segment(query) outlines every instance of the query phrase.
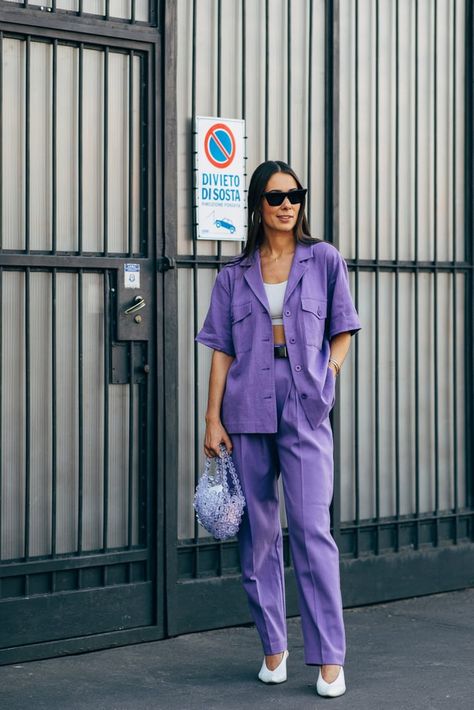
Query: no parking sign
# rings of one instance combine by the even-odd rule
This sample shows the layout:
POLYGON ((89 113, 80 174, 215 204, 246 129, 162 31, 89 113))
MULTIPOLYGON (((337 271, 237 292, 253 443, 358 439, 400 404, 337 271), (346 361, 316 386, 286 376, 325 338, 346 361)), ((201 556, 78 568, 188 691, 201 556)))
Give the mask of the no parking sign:
POLYGON ((240 241, 246 239, 246 197, 245 174, 245 122, 240 119, 225 119, 218 117, 196 117, 195 134, 195 195, 196 235, 197 239, 240 241))

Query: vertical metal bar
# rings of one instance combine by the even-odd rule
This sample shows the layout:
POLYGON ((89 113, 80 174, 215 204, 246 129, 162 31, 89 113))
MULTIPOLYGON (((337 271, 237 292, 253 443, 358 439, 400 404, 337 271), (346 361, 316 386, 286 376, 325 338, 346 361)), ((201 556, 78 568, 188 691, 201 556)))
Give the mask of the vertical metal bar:
POLYGON ((132 0, 131 15, 131 23, 134 24, 136 23, 136 0, 132 0))
POLYGON ((51 344, 52 356, 51 366, 52 370, 51 394, 52 406, 52 475, 51 504, 52 508, 51 529, 51 555, 56 556, 57 510, 57 270, 53 267, 51 276, 52 280, 51 284, 52 292, 52 340, 51 344))
MULTIPOLYGON (((56 363, 56 269, 53 268, 51 275, 51 367, 51 454, 52 458, 51 467, 51 528, 50 553, 53 558, 56 554, 57 507, 57 416, 56 363)), ((51 593, 56 592, 56 583, 57 575, 54 569, 51 573, 51 593)), ((53 140, 53 153, 55 142, 54 137, 53 140)))
MULTIPOLYGON (((78 554, 82 554, 83 546, 83 498, 84 476, 84 384, 83 323, 84 312, 83 305, 83 277, 84 273, 82 268, 79 268, 77 276, 78 326, 78 512, 77 535, 77 548, 78 554)), ((78 572, 79 578, 79 589, 81 586, 80 582, 81 574, 80 568, 78 572)))
MULTIPOLYGON (((3 500, 3 457, 2 453, 3 449, 3 364, 3 272, 3 267, 0 265, 0 562, 2 559, 2 522, 3 500)), ((0 60, 0 76, 2 69, 2 64, 0 60)))
POLYGON ((399 328, 400 322, 399 291, 400 271, 398 266, 400 257, 399 248, 400 230, 399 223, 399 181, 400 177, 399 166, 400 145, 399 138, 399 118, 400 100, 399 96, 400 78, 400 52, 399 39, 400 35, 399 24, 399 0, 396 0, 395 11, 395 40, 396 44, 395 55, 396 66, 395 93, 395 265, 395 341, 394 364, 395 416, 395 511, 396 522, 395 531, 394 552, 400 552, 400 343, 399 328))
MULTIPOLYGON (((0 32, 0 184, 3 185, 3 163, 4 165, 3 156, 3 63, 3 42, 4 38, 2 30, 0 32)), ((0 190, 0 252, 3 248, 3 186, 0 190)), ((0 556, 1 554, 1 545, 0 547, 0 556)))
POLYGON ((79 0, 79 6, 78 15, 81 16, 82 16, 84 12, 83 7, 83 0, 79 0))
POLYGON ((418 324, 419 308, 418 277, 419 273, 418 268, 419 247, 418 242, 418 224, 417 220, 418 210, 418 114, 419 91, 418 86, 418 62, 419 58, 418 37, 419 28, 418 7, 418 0, 415 0, 415 106, 414 169, 414 212, 415 216, 414 237, 415 265, 414 269, 415 289, 414 320, 415 334, 414 338, 415 392, 415 536, 414 547, 417 551, 420 546, 420 491, 419 418, 419 332, 418 324))
POLYGON ((313 158, 312 151, 312 103, 313 91, 312 70, 313 40, 313 0, 309 0, 308 36, 308 53, 307 74, 308 78, 307 89, 307 100, 308 104, 307 111, 307 163, 306 172, 307 176, 306 180, 308 191, 308 198, 306 208, 309 224, 311 224, 311 212, 312 196, 311 192, 312 162, 313 158))
POLYGON ((339 82, 339 76, 335 77, 334 62, 335 62, 333 49, 338 41, 334 38, 331 42, 328 38, 333 38, 335 18, 339 18, 340 7, 339 0, 333 0, 325 4, 324 29, 325 42, 324 53, 324 118, 326 126, 324 145, 325 186, 324 195, 324 232, 325 238, 332 243, 336 241, 334 237, 334 230, 338 228, 334 218, 334 177, 338 172, 338 153, 334 146, 334 126, 330 129, 335 116, 339 111, 339 107, 334 97, 337 93, 333 83, 336 78, 339 82))
POLYGON ((437 219, 437 178, 438 174, 437 161, 437 76, 437 8, 438 2, 434 0, 434 26, 433 49, 434 75, 433 82, 434 86, 433 135, 433 150, 434 154, 433 165, 433 230, 434 252, 434 270, 433 275, 434 285, 433 347, 434 369, 434 444, 435 488, 435 516, 434 520, 435 532, 434 546, 439 547, 439 426, 439 411, 438 400, 439 396, 438 377, 438 320, 437 316, 438 310, 438 268, 437 219))
POLYGON ((25 80, 26 84, 25 91, 25 158, 25 247, 25 252, 30 253, 30 162, 30 108, 31 56, 31 39, 29 35, 26 38, 25 80))
MULTIPOLYGON (((150 550, 153 543, 153 531, 150 524, 152 513, 150 504, 150 496, 147 497, 148 486, 147 469, 147 428, 148 424, 147 413, 149 410, 149 391, 143 386, 142 393, 138 399, 141 406, 141 414, 139 420, 138 442, 139 450, 139 496, 141 511, 141 516, 139 521, 140 531, 140 544, 150 550)), ((146 563, 147 579, 151 579, 153 561, 149 556, 146 563)), ((148 354, 148 344, 144 342, 142 350, 142 357, 148 354)))
POLYGON ((51 197, 52 203, 52 252, 57 253, 57 53, 58 43, 57 39, 53 39, 52 76, 52 166, 52 193, 51 197))
POLYGON ((456 4, 451 2, 453 30, 452 82, 453 90, 452 110, 451 114, 452 126, 452 233, 452 257, 453 261, 452 282, 453 295, 452 308, 452 314, 453 330, 451 342, 453 363, 452 372, 453 405, 452 430, 453 454, 453 505, 455 516, 453 542, 458 545, 459 540, 459 519, 458 514, 459 510, 458 491, 458 453, 457 448, 458 430, 457 409, 458 405, 457 396, 457 340, 458 336, 457 329, 457 274, 456 269, 457 255, 456 206, 457 202, 456 195, 456 180, 457 168, 456 151, 457 139, 456 122, 457 118, 456 107, 457 96, 456 91, 456 54, 457 40, 456 31, 457 27, 456 16, 456 4))
MULTIPOLYGON (((109 380, 110 324, 109 311, 110 313, 109 292, 110 288, 109 284, 110 270, 105 270, 103 277, 103 323, 104 341, 103 364, 104 390, 104 421, 103 444, 104 448, 103 473, 103 522, 102 547, 104 552, 108 549, 109 499, 109 380)), ((107 567, 104 567, 104 574, 106 579, 107 567)))
MULTIPOLYGON (((336 247, 339 243, 338 222, 335 218, 335 206, 338 202, 339 187, 338 183, 339 175, 339 169, 340 131, 339 133, 340 55, 339 44, 340 28, 339 1, 326 3, 324 20, 325 32, 325 73, 324 96, 324 124, 325 128, 324 145, 330 145, 332 149, 325 151, 324 161, 326 180, 326 193, 324 197, 324 222, 331 225, 327 237, 336 247)), ((339 411, 337 407, 331 414, 331 421, 333 429, 334 449, 334 480, 333 495, 330 507, 330 524, 336 544, 340 549, 341 543, 341 488, 340 471, 341 467, 340 446, 340 420, 339 411)))
POLYGON ((139 221, 140 227, 140 249, 143 256, 149 256, 151 245, 151 236, 148 232, 149 228, 148 220, 149 208, 149 195, 153 187, 147 183, 152 179, 151 173, 154 172, 148 169, 150 159, 148 155, 149 147, 152 140, 149 134, 150 128, 150 123, 148 117, 150 100, 147 94, 149 90, 151 73, 150 62, 145 62, 143 54, 140 58, 140 140, 140 184, 139 191, 140 217, 139 221))
MULTIPOLYGON (((143 144, 144 156, 143 163, 144 189, 140 199, 143 230, 143 237, 146 242, 144 252, 150 259, 150 274, 154 274, 154 286, 163 287, 163 281, 158 282, 156 269, 153 269, 159 248, 161 254, 165 250, 161 206, 156 196, 161 195, 163 186, 161 181, 163 164, 161 153, 162 141, 155 141, 155 136, 161 135, 161 102, 157 102, 156 77, 163 76, 160 51, 141 55, 143 98, 140 104, 143 128, 143 144), (155 237, 155 224, 160 224, 162 234, 159 245, 155 237)), ((143 500, 144 513, 143 519, 147 548, 155 551, 155 555, 148 554, 146 568, 147 580, 163 578, 155 587, 156 598, 158 605, 156 619, 162 618, 163 613, 164 585, 163 572, 165 568, 163 555, 164 525, 163 508, 165 487, 162 478, 163 469, 158 463, 159 456, 153 443, 158 440, 153 435, 160 404, 155 401, 153 394, 160 380, 155 353, 155 337, 142 345, 143 356, 157 375, 152 381, 137 387, 139 393, 137 399, 140 404, 140 391, 144 402, 143 433, 143 479, 144 483, 143 500), (158 470, 158 475, 151 475, 154 470, 158 470), (161 539, 157 540, 157 529, 161 539)), ((154 431, 159 438, 158 428, 154 431)))
POLYGON ((268 134, 269 104, 269 0, 265 0, 265 103, 264 116, 265 122, 264 127, 265 131, 264 136, 264 159, 268 160, 269 137, 268 134))
POLYGON ((135 441, 134 436, 134 408, 135 404, 134 395, 134 342, 130 341, 129 345, 130 349, 130 361, 129 396, 129 435, 128 458, 128 513, 127 536, 127 545, 130 550, 132 546, 133 530, 133 486, 134 464, 134 445, 135 441))
POLYGON ((128 254, 131 258, 133 254, 133 227, 134 223, 133 216, 133 181, 134 177, 133 168, 134 154, 133 147, 134 133, 133 110, 134 90, 133 71, 134 73, 133 58, 133 49, 128 52, 129 68, 129 107, 128 114, 129 120, 128 147, 128 236, 128 254))
POLYGON ((26 561, 30 555, 30 519, 31 497, 31 451, 30 447, 31 441, 31 365, 30 328, 30 267, 25 267, 25 302, 24 325, 25 349, 25 515, 24 513, 25 525, 24 556, 26 561))
MULTIPOLYGON (((380 393, 379 379, 380 361, 380 331, 379 302, 380 297, 379 278, 380 274, 378 265, 375 269, 375 351, 374 355, 375 365, 374 371, 375 427, 374 452, 375 456, 375 515, 376 521, 375 548, 374 552, 377 556, 380 551, 380 519, 381 515, 380 500, 381 491, 380 486, 380 393)), ((375 259, 377 266, 379 262, 379 179, 380 175, 379 154, 379 124, 380 120, 379 101, 379 2, 375 2, 375 131, 375 237, 375 259)))
POLYGON ((106 4, 106 11, 105 18, 107 21, 110 20, 110 0, 105 0, 106 4))
POLYGON ((104 109, 103 132, 104 149, 103 158, 103 200, 104 204, 103 209, 104 211, 103 216, 104 234, 103 238, 104 242, 104 255, 108 255, 108 195, 109 173, 109 142, 108 138, 109 116, 109 47, 105 47, 104 52, 104 71, 103 75, 104 85, 104 109))
MULTIPOLYGON (((222 30, 221 24, 222 20, 222 5, 221 0, 217 0, 217 115, 221 117, 222 105, 221 107, 222 94, 221 90, 222 74, 221 68, 222 60, 222 44, 221 40, 222 30)), ((221 542, 219 542, 217 547, 218 551, 217 567, 218 567, 216 575, 221 577, 223 568, 223 546, 221 542)), ((219 262, 220 262, 222 254, 222 244, 221 240, 217 240, 217 254, 219 262)), ((195 304, 198 304, 195 299, 195 304)))
MULTIPOLYGON (((474 7, 473 0, 465 0, 465 35, 464 39, 465 55, 465 77, 464 81, 465 103, 465 123, 464 130, 465 140, 464 183, 465 187, 464 202, 464 216, 465 260, 474 267, 474 138, 472 130, 474 119, 474 7)), ((471 509, 474 505, 474 444, 472 434, 474 423, 474 271, 472 267, 466 276, 465 295, 466 310, 464 355, 465 359, 465 407, 466 415, 465 420, 466 454, 466 494, 467 504, 471 509)), ((474 525, 471 521, 469 536, 474 540, 474 525)))
MULTIPOLYGON (((195 130, 196 108, 196 44, 197 22, 197 0, 192 0, 192 58, 191 62, 192 84, 191 106, 192 122, 193 131, 195 130)), ((197 374, 199 370, 199 363, 197 343, 194 341, 193 345, 194 389, 193 395, 194 399, 194 441, 198 442, 199 422, 199 388, 197 378, 197 374)), ((194 332, 197 332, 198 314, 198 277, 197 254, 197 246, 196 231, 194 231, 193 248, 192 286, 193 294, 193 324, 194 332)), ((199 577, 199 527, 196 519, 194 519, 194 528, 193 532, 194 546, 193 569, 193 578, 199 577)), ((194 469, 195 473, 194 482, 195 486, 199 480, 200 457, 200 451, 199 447, 195 445, 194 458, 194 469)), ((192 180, 194 180, 193 171, 190 171, 192 175, 192 180)), ((192 187, 194 195, 194 183, 192 187)))
POLYGON ((242 10, 242 71, 241 75, 242 99, 241 97, 242 105, 242 117, 245 121, 246 117, 246 57, 247 53, 246 48, 246 0, 241 0, 242 4, 241 6, 242 10))
MULTIPOLYGON (((222 91, 221 93, 222 74, 221 70, 222 56, 221 33, 221 22, 222 18, 221 7, 221 0, 217 0, 217 38, 218 36, 217 46, 217 115, 221 116, 221 99, 222 91)), ((221 240, 217 240, 217 255, 219 262, 222 255, 222 244, 221 240)))
MULTIPOLYGON (((247 54, 246 31, 246 0, 241 0, 241 7, 242 15, 241 13, 242 35, 242 59, 241 82, 242 92, 241 96, 242 108, 242 117, 246 122, 246 110, 247 106, 246 99, 246 90, 247 86, 246 77, 246 62, 247 54)), ((246 183, 248 185, 247 172, 244 173, 246 183)), ((247 150, 245 147, 245 159, 247 158, 247 150)), ((248 192, 247 187, 245 187, 245 196, 248 192)), ((245 166, 247 166, 247 162, 245 161, 245 166)), ((245 171, 247 171, 247 167, 245 167, 245 171)), ((246 241, 244 237, 242 241, 246 241)), ((245 130, 246 135, 248 130, 245 130)), ((244 146, 247 146, 246 142, 244 146)), ((247 140, 247 135, 245 137, 247 140)))
MULTIPOLYGON (((360 554, 360 438, 359 415, 360 411, 359 380, 359 341, 356 337, 355 348, 355 367, 354 390, 355 411, 354 422, 354 449, 355 509, 354 513, 355 517, 354 557, 358 558, 360 554)), ((354 163, 355 181, 355 258, 357 264, 359 260, 359 139, 360 135, 359 128, 359 71, 358 67, 359 59, 359 0, 356 0, 354 9, 355 15, 355 48, 354 71, 355 97, 355 159, 354 163)), ((359 270, 355 272, 355 304, 357 309, 359 297, 359 270)))
POLYGON ((291 0, 287 0, 287 79, 286 83, 287 91, 287 163, 291 165, 291 130, 292 126, 291 117, 292 113, 291 96, 291 89, 292 67, 291 60, 292 46, 291 35, 292 37, 291 16, 291 0))
POLYGON ((84 123, 84 102, 83 98, 84 84, 84 45, 81 41, 79 46, 78 99, 78 253, 82 255, 83 249, 83 145, 84 123))
MULTIPOLYGON (((158 246, 155 242, 154 232, 157 215, 157 200, 149 197, 158 195, 157 188, 160 176, 153 168, 155 161, 160 165, 160 158, 156 156, 154 136, 158 134, 156 123, 158 116, 155 109, 155 92, 152 80, 154 76, 160 76, 159 56, 149 53, 141 58, 143 70, 141 84, 142 88, 140 105, 143 142, 143 190, 140 195, 144 252, 152 259, 156 258, 158 246)), ((151 446, 152 436, 153 413, 156 409, 152 395, 151 382, 138 386, 138 405, 142 399, 144 413, 142 425, 143 454, 142 479, 144 483, 142 496, 144 513, 142 517, 146 542, 148 549, 156 549, 156 525, 161 530, 160 510, 153 502, 152 495, 161 485, 150 473, 156 460, 155 453, 151 446)), ((155 579, 158 559, 149 556, 147 562, 147 579, 155 579)), ((143 344, 143 356, 147 362, 152 361, 152 368, 154 361, 154 345, 150 341, 143 344)), ((164 248, 163 239, 160 248, 164 248)))

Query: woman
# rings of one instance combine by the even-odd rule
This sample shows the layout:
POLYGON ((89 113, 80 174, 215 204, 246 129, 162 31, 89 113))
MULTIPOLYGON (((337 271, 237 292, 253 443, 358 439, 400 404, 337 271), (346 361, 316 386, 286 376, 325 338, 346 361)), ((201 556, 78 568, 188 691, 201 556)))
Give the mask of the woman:
POLYGON ((212 292, 210 308, 196 340, 213 348, 209 387, 204 450, 206 457, 218 456, 220 441, 231 452, 247 503, 238 535, 243 584, 265 654, 258 678, 266 683, 278 683, 286 680, 287 642, 283 558, 277 480, 281 471, 291 551, 298 591, 306 664, 320 666, 316 687, 319 694, 333 697, 344 693, 345 636, 340 586, 338 549, 330 531, 330 505, 333 493, 333 442, 329 414, 335 400, 335 379, 345 359, 352 335, 362 328, 350 294, 346 263, 336 248, 323 240, 310 237, 305 211, 306 192, 293 170, 282 161, 267 161, 258 166, 251 178, 248 194, 248 237, 243 253, 225 265, 218 274, 212 292))

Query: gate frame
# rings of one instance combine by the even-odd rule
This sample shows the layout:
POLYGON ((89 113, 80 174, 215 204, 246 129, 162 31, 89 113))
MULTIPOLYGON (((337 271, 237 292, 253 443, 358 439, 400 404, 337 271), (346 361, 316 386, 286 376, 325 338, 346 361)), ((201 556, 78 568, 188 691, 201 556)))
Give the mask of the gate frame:
MULTIPOLYGON (((156 19, 156 25, 143 25, 59 12, 55 14, 42 12, 37 7, 19 8, 0 2, 0 31, 49 39, 71 39, 74 43, 87 42, 122 48, 125 41, 128 48, 146 52, 148 77, 147 100, 150 122, 148 129, 148 182, 147 186, 149 214, 147 235, 149 253, 147 259, 157 264, 165 246, 165 230, 168 218, 163 192, 166 188, 164 159, 169 160, 173 154, 166 125, 172 125, 174 113, 176 52, 174 6, 161 0, 152 0, 151 22, 156 19)), ((156 375, 147 392, 157 407, 149 407, 148 464, 147 478, 153 498, 147 502, 148 538, 152 543, 150 551, 151 583, 155 585, 153 616, 153 625, 11 647, 0 650, 0 665, 36 660, 104 649, 160 639, 166 637, 165 492, 165 452, 164 397, 165 389, 163 336, 165 329, 163 280, 160 276, 160 270, 156 269, 153 287, 156 305, 155 342, 150 341, 155 354, 156 375)), ((93 268, 93 260, 98 259, 101 269, 117 268, 117 257, 34 255, 28 255, 28 260, 42 266, 68 266, 93 268)), ((6 264, 22 263, 22 254, 3 254, 2 258, 6 264)))

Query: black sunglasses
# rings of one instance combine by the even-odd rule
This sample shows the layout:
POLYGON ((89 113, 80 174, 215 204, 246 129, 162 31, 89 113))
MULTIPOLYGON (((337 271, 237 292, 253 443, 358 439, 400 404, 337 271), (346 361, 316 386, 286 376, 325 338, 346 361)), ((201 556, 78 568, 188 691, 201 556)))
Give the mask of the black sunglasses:
POLYGON ((281 205, 284 201, 287 196, 291 204, 299 204, 303 202, 308 189, 301 189, 297 189, 286 192, 278 191, 272 191, 263 193, 263 197, 265 197, 267 201, 270 206, 277 206, 281 205))

